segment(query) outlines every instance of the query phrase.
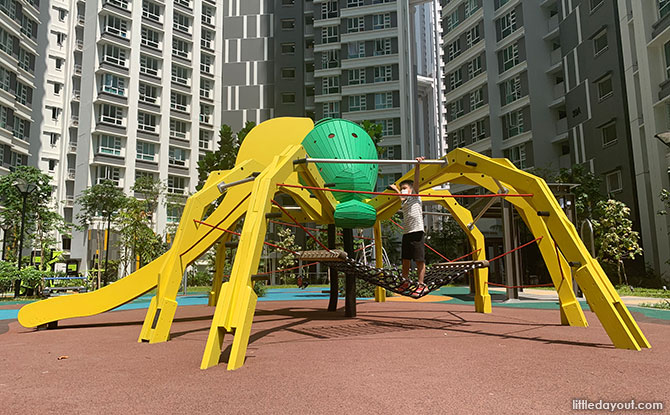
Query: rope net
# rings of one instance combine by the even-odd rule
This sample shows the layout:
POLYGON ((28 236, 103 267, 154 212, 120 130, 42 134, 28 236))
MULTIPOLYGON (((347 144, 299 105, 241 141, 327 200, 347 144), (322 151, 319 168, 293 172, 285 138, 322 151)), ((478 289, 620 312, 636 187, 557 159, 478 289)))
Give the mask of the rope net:
POLYGON ((377 268, 354 260, 348 257, 344 251, 306 251, 301 253, 301 260, 318 261, 325 262, 333 270, 354 276, 374 285, 382 287, 397 294, 414 298, 420 298, 434 291, 464 275, 468 272, 477 268, 488 267, 488 261, 469 261, 442 263, 427 266, 424 281, 426 289, 420 289, 418 282, 403 277, 398 269, 377 268))

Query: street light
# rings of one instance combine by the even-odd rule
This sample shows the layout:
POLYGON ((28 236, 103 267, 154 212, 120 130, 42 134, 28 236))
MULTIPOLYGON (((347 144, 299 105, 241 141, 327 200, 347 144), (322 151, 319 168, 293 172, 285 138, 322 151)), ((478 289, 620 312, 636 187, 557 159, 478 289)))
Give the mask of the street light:
MULTIPOLYGON (((23 198, 22 209, 21 224, 19 241, 18 262, 18 270, 20 270, 22 266, 22 260, 23 242, 25 222, 26 204, 28 195, 36 190, 37 186, 33 183, 28 183, 24 178, 19 178, 15 180, 14 185, 21 194, 23 198)), ((18 297, 20 293, 20 285, 21 287, 20 279, 15 280, 15 297, 18 297)))
POLYGON ((654 138, 655 137, 665 145, 670 148, 670 131, 668 132, 666 132, 655 134, 654 138))

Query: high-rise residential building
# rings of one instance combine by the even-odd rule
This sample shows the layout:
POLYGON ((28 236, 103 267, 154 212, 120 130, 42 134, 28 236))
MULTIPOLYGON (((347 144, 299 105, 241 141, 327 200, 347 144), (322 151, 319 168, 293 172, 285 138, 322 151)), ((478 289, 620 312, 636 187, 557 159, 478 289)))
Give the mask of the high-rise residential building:
POLYGON ((30 154, 29 139, 34 118, 33 107, 36 72, 36 58, 38 54, 37 32, 41 17, 39 0, 5 0, 0 2, 0 175, 6 175, 14 166, 27 165, 30 154))
MULTIPOLYGON (((385 149, 383 158, 411 158, 419 154, 434 157, 444 154, 445 117, 442 92, 441 28, 439 24, 440 6, 438 1, 419 2, 378 0, 268 0, 242 1, 233 0, 224 5, 223 121, 237 130, 248 121, 259 123, 269 118, 281 116, 308 116, 317 120, 328 117, 339 117, 357 122, 368 120, 382 124, 384 137, 381 144, 385 149)), ((378 184, 383 188, 402 174, 408 167, 384 166, 378 184)))
MULTIPOLYGON (((150 176, 162 181, 172 195, 186 195, 195 190, 197 183, 197 161, 204 152, 213 148, 221 120, 223 5, 213 0, 179 0, 169 3, 159 0, 104 0, 98 3, 76 1, 60 6, 53 3, 52 21, 48 22, 47 49, 41 58, 47 75, 42 88, 44 94, 43 117, 37 136, 41 143, 40 165, 59 154, 57 179, 58 195, 65 203, 64 217, 76 219, 77 209, 74 198, 91 185, 108 179, 129 194, 137 176, 150 176), (56 150, 51 148, 52 140, 56 141, 56 150)), ((95 239, 82 232, 74 232, 71 250, 72 259, 80 259, 84 271, 97 248, 91 245, 95 239)), ((170 223, 180 220, 180 207, 173 204, 159 207, 155 220, 158 232, 163 232, 170 223)))
MULTIPOLYGON (((650 195, 640 192, 640 175, 648 169, 642 155, 635 155, 639 140, 631 130, 628 105, 620 105, 638 93, 624 74, 625 48, 631 37, 620 30, 620 22, 629 18, 630 2, 611 0, 593 0, 578 2, 515 0, 443 0, 442 16, 449 147, 466 147, 493 157, 506 157, 521 169, 535 168, 555 171, 580 164, 603 179, 602 192, 629 205, 636 228, 641 231, 646 249, 645 261, 659 270, 660 258, 657 247, 668 246, 667 234, 663 245, 653 238, 660 234, 651 221, 650 195)), ((658 11, 654 10, 653 19, 648 17, 650 7, 639 5, 645 12, 645 22, 658 18, 658 11)), ((660 176, 656 170, 656 189, 660 192, 660 176)), ((653 27, 649 22, 642 30, 653 27)))
POLYGON ((630 115, 628 121, 632 139, 633 164, 637 205, 640 217, 642 241, 645 261, 658 271, 664 273, 666 280, 670 277, 670 217, 657 214, 664 208, 659 196, 662 189, 670 189, 670 149, 653 136, 670 130, 670 1, 659 0, 651 2, 618 1, 618 10, 624 59, 625 81, 627 85, 627 96, 618 105, 626 103, 630 115))

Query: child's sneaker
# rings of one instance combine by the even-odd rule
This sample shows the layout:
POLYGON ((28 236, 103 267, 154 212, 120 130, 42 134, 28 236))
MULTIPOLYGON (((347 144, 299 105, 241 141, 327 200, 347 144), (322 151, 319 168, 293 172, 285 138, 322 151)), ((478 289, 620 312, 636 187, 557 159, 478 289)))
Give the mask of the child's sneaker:
POLYGON ((424 284, 419 284, 415 290, 411 293, 411 297, 417 299, 429 293, 428 287, 424 284))

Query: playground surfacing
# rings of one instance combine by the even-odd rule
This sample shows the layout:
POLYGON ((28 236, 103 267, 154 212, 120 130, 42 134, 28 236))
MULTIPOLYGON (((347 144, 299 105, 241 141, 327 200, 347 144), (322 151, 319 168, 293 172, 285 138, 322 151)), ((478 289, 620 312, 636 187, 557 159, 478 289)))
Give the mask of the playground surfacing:
MULTIPOLYGON (((170 342, 152 345, 135 342, 146 310, 137 308, 63 321, 59 330, 35 331, 21 327, 16 320, 0 320, 0 342, 2 413, 215 413, 444 413, 549 414, 572 413, 572 399, 662 401, 670 396, 667 375, 670 371, 670 325, 667 321, 650 317, 637 320, 654 348, 638 352, 614 349, 595 315, 586 311, 591 327, 583 328, 559 326, 557 309, 494 307, 492 315, 474 313, 471 305, 454 301, 432 303, 358 301, 358 318, 350 319, 323 310, 326 304, 322 299, 298 301, 275 300, 258 303, 245 366, 231 373, 223 365, 204 371, 198 369, 214 308, 201 305, 178 307, 170 342)), ((322 294, 320 288, 302 292, 311 295, 322 294)))

